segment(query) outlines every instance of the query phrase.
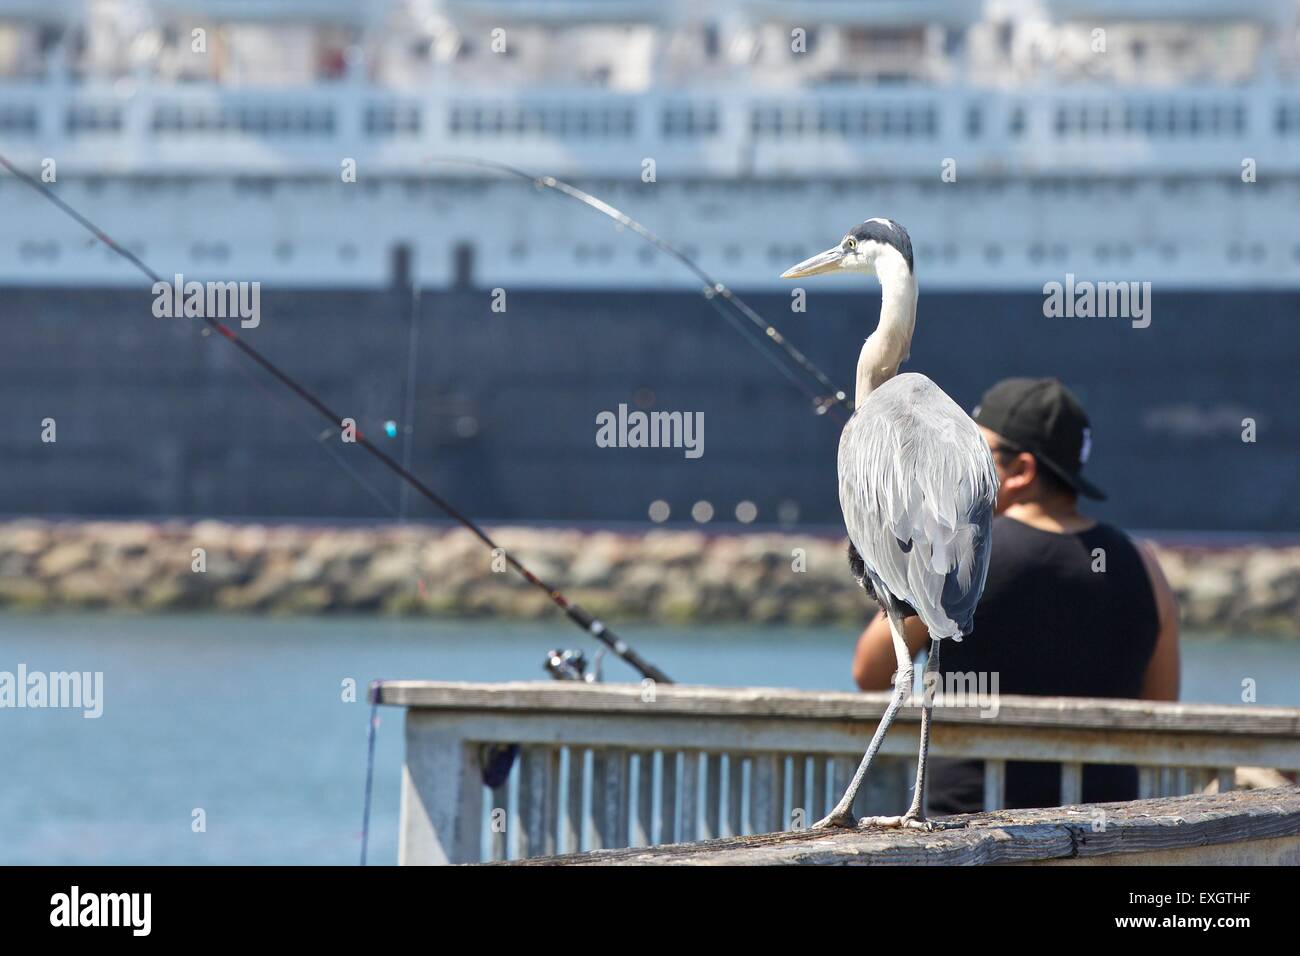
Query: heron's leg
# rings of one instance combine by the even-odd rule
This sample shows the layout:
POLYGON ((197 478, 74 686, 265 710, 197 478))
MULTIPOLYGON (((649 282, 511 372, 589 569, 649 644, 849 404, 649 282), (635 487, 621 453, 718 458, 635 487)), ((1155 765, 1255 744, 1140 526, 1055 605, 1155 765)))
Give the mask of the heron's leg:
POLYGON ((922 829, 926 830, 960 828, 966 824, 944 822, 938 823, 927 820, 924 810, 930 724, 933 705, 933 682, 932 674, 937 675, 939 670, 939 641, 932 639, 930 653, 924 673, 921 737, 916 780, 912 805, 904 816, 863 818, 859 825, 922 829))
POLYGON ((886 611, 889 621, 898 667, 895 677, 893 696, 872 738, 864 756, 846 791, 829 816, 815 824, 812 828, 847 827, 852 829, 856 824, 851 811, 866 773, 897 713, 911 692, 914 672, 910 653, 903 637, 903 617, 887 606, 886 611))
POLYGON ((923 701, 920 745, 913 801, 904 818, 908 820, 925 821, 925 787, 931 717, 933 705, 933 675, 938 675, 939 669, 940 641, 932 638, 930 651, 923 677, 923 701))

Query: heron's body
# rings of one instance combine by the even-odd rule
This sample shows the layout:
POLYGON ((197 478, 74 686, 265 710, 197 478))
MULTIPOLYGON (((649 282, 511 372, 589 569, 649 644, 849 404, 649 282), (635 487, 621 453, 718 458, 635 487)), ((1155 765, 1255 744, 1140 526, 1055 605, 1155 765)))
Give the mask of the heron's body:
POLYGON ((975 607, 985 582, 989 558, 988 544, 998 480, 986 443, 972 419, 930 379, 914 372, 894 376, 869 394, 842 431, 838 454, 840 503, 852 545, 865 566, 866 582, 883 604, 891 597, 913 608, 934 638, 959 637, 971 631, 975 607))
MULTIPOLYGON (((933 638, 926 671, 937 671, 941 639, 969 634, 989 566, 989 538, 999 482, 990 451, 975 422, 931 380, 917 373, 896 374, 909 353, 916 315, 917 290, 910 239, 900 224, 871 218, 846 235, 840 244, 789 269, 784 277, 795 278, 842 270, 875 273, 882 285, 879 323, 862 348, 857 367, 856 410, 841 435, 838 457, 840 501, 851 545, 851 564, 862 585, 877 599, 888 618, 898 663, 893 695, 859 767, 834 812, 816 826, 851 825, 853 801, 891 723, 911 691, 914 670, 902 629, 908 606, 918 614, 933 638)), ((869 820, 890 825, 925 826, 924 788, 932 699, 924 699, 916 786, 911 807, 904 816, 869 820)))

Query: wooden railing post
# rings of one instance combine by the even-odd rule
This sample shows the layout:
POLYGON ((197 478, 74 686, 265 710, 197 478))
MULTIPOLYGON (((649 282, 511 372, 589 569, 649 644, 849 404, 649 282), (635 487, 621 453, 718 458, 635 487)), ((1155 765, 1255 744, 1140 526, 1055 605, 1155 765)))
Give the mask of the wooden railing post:
MULTIPOLYGON (((382 704, 408 706, 399 860, 404 863, 449 863, 604 848, 778 831, 815 822, 849 782, 868 733, 886 704, 884 696, 762 689, 664 687, 650 706, 637 685, 469 684, 391 681, 383 683, 382 704), (489 794, 481 782, 480 752, 512 743, 520 749, 511 776, 489 794), (797 822, 787 816, 786 785, 791 808, 802 811, 797 822), (592 754, 591 774, 585 772, 586 754, 592 754)), ((1005 808, 1007 760, 1058 763, 1061 768, 1061 801, 1081 803, 1084 769, 1093 763, 1138 765, 1141 797, 1154 797, 1203 789, 1217 774, 1221 789, 1231 788, 1233 765, 1300 769, 1300 709, 1103 700, 1003 697, 997 719, 950 708, 935 720, 930 752, 937 758, 962 757, 984 761, 987 808, 1005 808)), ((856 815, 898 813, 909 801, 919 713, 905 708, 873 765, 854 809, 856 815)))
POLYGON ((479 861, 483 787, 477 748, 458 733, 455 720, 446 715, 412 709, 407 712, 405 733, 406 749, 400 810, 399 864, 420 863, 440 864, 474 862, 479 861))

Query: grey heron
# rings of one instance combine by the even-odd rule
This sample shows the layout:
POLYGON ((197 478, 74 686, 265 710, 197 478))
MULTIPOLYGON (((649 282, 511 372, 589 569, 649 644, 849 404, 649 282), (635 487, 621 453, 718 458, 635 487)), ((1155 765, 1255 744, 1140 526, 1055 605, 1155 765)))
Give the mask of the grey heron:
POLYGON ((902 226, 888 219, 869 219, 846 234, 839 244, 790 268, 781 277, 793 279, 835 272, 874 273, 880 281, 882 299, 878 325, 863 345, 857 365, 855 411, 841 433, 838 452, 839 498, 850 542, 850 564, 860 585, 874 596, 888 618, 898 665, 891 700, 844 795, 829 816, 815 827, 853 826, 852 807, 866 773, 889 728, 913 688, 913 666, 903 633, 904 618, 915 612, 930 631, 931 645, 927 666, 916 784, 910 809, 900 817, 863 818, 863 825, 930 828, 924 814, 924 787, 932 705, 931 674, 938 674, 940 641, 969 634, 988 570, 990 534, 998 481, 990 449, 974 421, 930 379, 917 373, 897 374, 899 365, 908 358, 916 314, 917 291, 910 238, 902 226))

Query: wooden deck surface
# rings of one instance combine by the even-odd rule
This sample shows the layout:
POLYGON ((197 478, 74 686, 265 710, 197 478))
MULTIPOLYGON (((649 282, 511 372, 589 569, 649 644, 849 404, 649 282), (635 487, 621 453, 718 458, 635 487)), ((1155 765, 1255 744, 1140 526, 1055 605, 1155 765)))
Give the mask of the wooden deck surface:
POLYGON ((828 832, 807 830, 691 843, 535 858, 504 865, 974 865, 1049 863, 1147 864, 1151 863, 1300 864, 1300 786, 1038 810, 998 811, 948 818, 966 823, 965 827, 929 832, 878 829, 828 832))

